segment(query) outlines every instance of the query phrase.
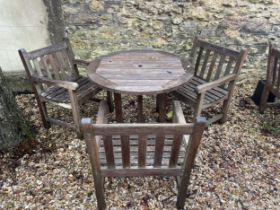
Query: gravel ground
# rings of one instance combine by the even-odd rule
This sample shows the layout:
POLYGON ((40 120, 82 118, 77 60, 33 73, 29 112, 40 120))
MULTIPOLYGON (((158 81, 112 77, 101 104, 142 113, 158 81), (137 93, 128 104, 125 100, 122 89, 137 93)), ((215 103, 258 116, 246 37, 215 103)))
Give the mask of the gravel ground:
MULTIPOLYGON (((186 205, 187 209, 279 209, 280 203, 280 173, 279 132, 270 129, 263 124, 279 126, 280 107, 266 110, 265 115, 260 115, 257 108, 249 98, 255 85, 256 79, 249 70, 241 78, 230 109, 228 121, 223 124, 213 124, 206 129, 196 160, 187 194, 186 205)), ((34 96, 33 94, 17 96, 18 103, 26 115, 38 130, 36 137, 27 144, 22 144, 21 148, 10 154, 2 154, 0 161, 0 209, 96 209, 96 201, 92 177, 88 158, 85 149, 85 142, 76 138, 75 132, 55 126, 46 131, 42 126, 34 96)), ((174 178, 160 177, 151 177, 141 178, 135 177, 133 178, 120 178, 106 179, 105 184, 106 202, 109 209, 174 209, 176 200, 177 190, 174 178)), ((125 97, 125 118, 135 120, 135 105, 133 97, 125 97)), ((152 117, 147 117, 147 121, 151 121, 156 115, 154 111, 155 102, 153 97, 145 97, 145 114, 152 117)), ((82 110, 83 116, 95 117, 97 110, 97 102, 91 101, 82 110)), ((50 107, 53 115, 71 119, 71 113, 56 108, 50 107)), ((190 120, 190 109, 184 105, 184 112, 190 120)), ((216 112, 216 108, 207 110, 207 114, 216 112)), ((103 97, 102 93, 99 97, 103 97)))

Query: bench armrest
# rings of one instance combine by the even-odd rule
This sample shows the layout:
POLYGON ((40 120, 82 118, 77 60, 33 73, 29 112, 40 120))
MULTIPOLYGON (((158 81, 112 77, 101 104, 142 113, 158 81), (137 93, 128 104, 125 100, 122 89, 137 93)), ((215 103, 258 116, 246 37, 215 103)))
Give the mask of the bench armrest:
POLYGON ((235 79, 237 75, 235 74, 232 74, 228 75, 214 81, 199 85, 195 88, 195 91, 199 94, 206 91, 219 86, 235 79))
POLYGON ((47 78, 37 77, 32 76, 32 80, 35 82, 39 83, 43 83, 56 86, 61 87, 66 89, 75 90, 79 87, 78 83, 70 81, 56 80, 52 80, 47 78))

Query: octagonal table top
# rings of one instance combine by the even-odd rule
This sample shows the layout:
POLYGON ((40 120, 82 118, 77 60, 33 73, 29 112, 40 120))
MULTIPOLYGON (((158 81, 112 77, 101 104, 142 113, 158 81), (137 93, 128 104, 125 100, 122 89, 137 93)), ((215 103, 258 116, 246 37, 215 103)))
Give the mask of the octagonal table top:
POLYGON ((123 51, 104 56, 92 61, 88 67, 88 76, 92 82, 104 89, 118 93, 123 93, 133 95, 149 95, 169 92, 188 82, 193 77, 193 69, 186 59, 183 59, 178 56, 171 53, 161 51, 149 50, 133 50, 129 51, 123 51))

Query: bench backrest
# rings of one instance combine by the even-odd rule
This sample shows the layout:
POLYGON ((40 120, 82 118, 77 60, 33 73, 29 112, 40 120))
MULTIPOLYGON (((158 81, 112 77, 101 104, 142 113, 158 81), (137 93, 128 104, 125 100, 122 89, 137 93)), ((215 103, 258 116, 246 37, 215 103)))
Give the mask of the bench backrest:
POLYGON ((195 70, 194 75, 206 81, 213 81, 223 77, 230 74, 235 74, 238 76, 242 65, 246 57, 247 51, 242 49, 240 52, 229 49, 212 44, 195 38, 193 47, 190 56, 192 59, 195 70))

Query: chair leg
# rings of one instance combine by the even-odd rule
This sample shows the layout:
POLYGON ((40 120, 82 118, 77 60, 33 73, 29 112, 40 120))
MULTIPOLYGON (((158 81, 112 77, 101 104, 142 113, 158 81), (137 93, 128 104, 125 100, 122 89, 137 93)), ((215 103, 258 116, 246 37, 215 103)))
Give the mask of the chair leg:
POLYGON ((105 198, 104 193, 104 184, 103 180, 104 181, 103 177, 99 175, 95 175, 94 178, 95 192, 97 200, 98 209, 101 210, 105 210, 106 208, 105 198))
POLYGON ((228 99, 223 102, 222 111, 223 116, 220 121, 221 123, 225 123, 227 120, 227 114, 229 109, 230 103, 229 104, 230 100, 228 99))
POLYGON ((186 175, 181 177, 180 179, 180 183, 178 183, 178 192, 176 205, 177 209, 184 209, 185 202, 187 194, 187 192, 189 181, 190 174, 189 173, 186 177, 186 175))
POLYGON ((47 113, 46 102, 43 102, 39 100, 41 99, 37 100, 39 108, 39 110, 43 124, 43 126, 47 129, 49 129, 51 126, 50 122, 47 119, 47 113))
POLYGON ((202 107, 204 96, 204 94, 199 94, 197 100, 196 107, 195 105, 194 111, 193 122, 195 122, 197 117, 201 115, 202 107))
POLYGON ((264 87, 261 97, 259 108, 260 113, 263 114, 265 109, 268 98, 269 93, 269 89, 265 86, 264 87))
POLYGON ((80 113, 78 101, 77 96, 75 92, 71 90, 69 90, 69 95, 71 103, 72 111, 74 122, 76 129, 78 139, 79 138, 83 138, 83 137, 80 127, 80 122, 81 118, 80 117, 80 113))

